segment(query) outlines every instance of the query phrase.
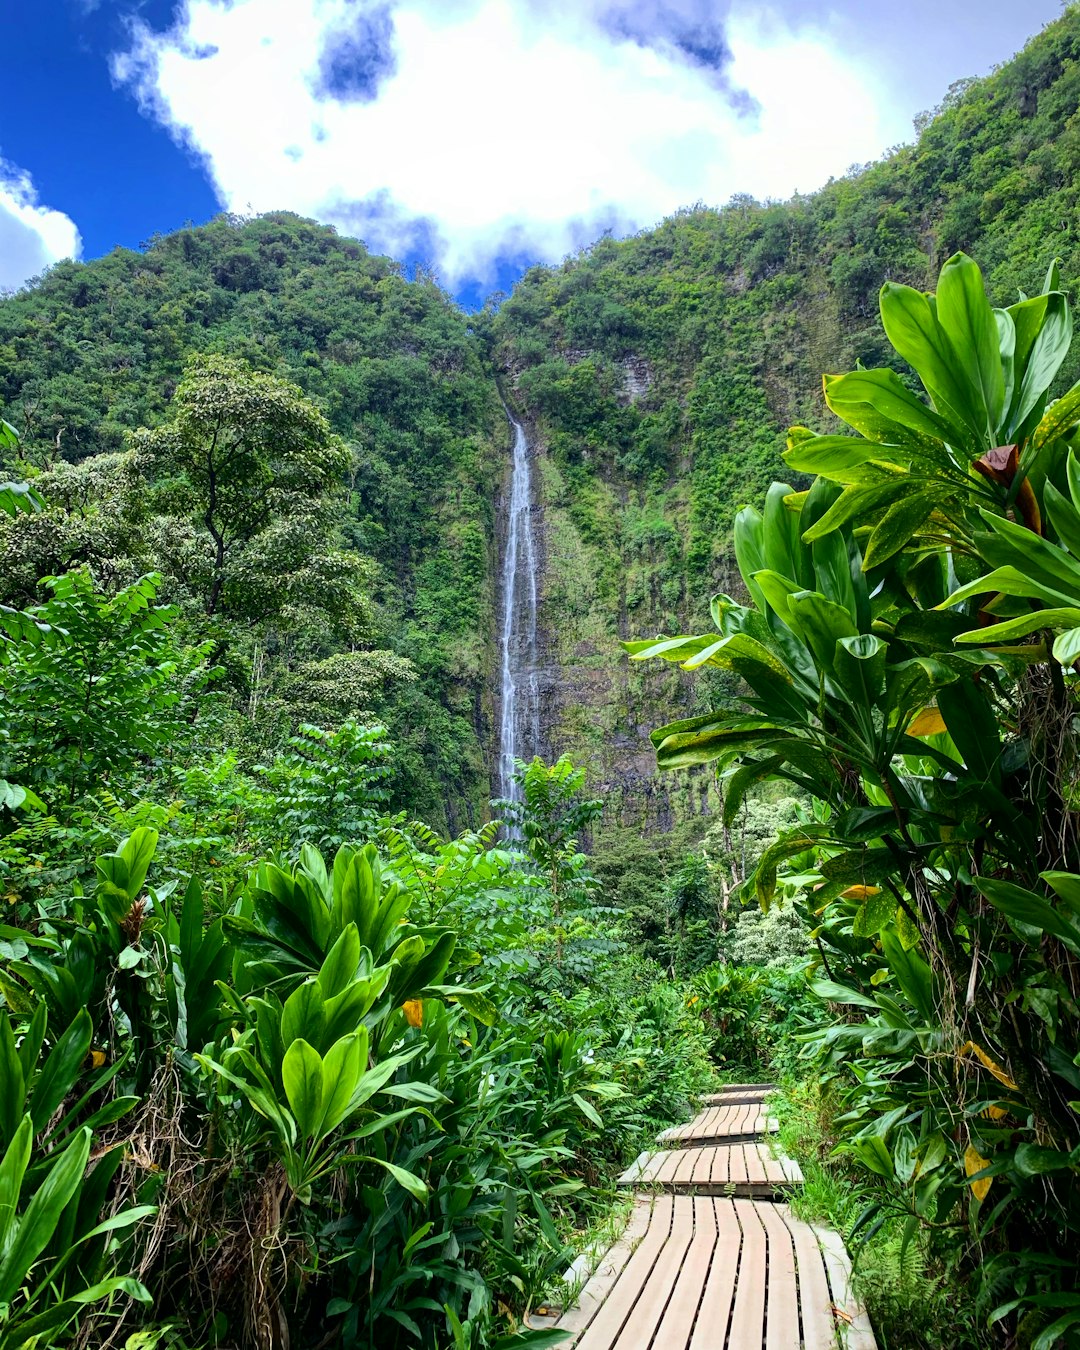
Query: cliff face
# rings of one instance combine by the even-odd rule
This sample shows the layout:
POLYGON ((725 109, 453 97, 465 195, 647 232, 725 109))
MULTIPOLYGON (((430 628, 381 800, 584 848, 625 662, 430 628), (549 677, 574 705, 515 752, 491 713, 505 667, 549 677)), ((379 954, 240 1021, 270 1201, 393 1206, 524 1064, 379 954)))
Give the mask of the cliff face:
MULTIPOLYGON (((711 791, 702 777, 654 774, 648 730, 709 705, 708 680, 625 660, 619 639, 707 630, 710 595, 739 588, 729 541, 733 515, 779 475, 786 428, 802 421, 825 431, 829 418, 820 397, 820 374, 890 360, 877 319, 876 291, 887 278, 929 288, 944 258, 962 248, 979 260, 998 304, 1039 289, 1049 261, 1059 255, 1065 284, 1075 292, 1080 266, 1080 13, 1074 7, 989 79, 961 84, 923 129, 916 143, 810 197, 775 206, 739 199, 720 211, 693 209, 622 243, 607 238, 556 268, 533 268, 491 321, 492 352, 510 397, 530 427, 539 464, 535 480, 544 536, 543 624, 546 631, 544 727, 552 752, 568 751, 585 764, 611 803, 607 821, 617 829, 699 830, 711 791)), ((1066 389, 1080 376, 1076 357, 1059 382, 1066 389)))

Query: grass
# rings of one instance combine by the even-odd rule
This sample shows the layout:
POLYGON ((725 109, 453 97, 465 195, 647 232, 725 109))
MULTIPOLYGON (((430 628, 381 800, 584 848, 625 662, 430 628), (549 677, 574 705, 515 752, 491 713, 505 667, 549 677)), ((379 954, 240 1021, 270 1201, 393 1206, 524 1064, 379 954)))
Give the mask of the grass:
MULTIPOLYGON (((976 1350, 985 1344, 971 1311, 973 1300, 956 1273, 936 1256, 922 1231, 904 1248, 902 1215, 888 1218, 873 1236, 848 1244, 853 1260, 853 1284, 872 1321, 880 1350, 976 1350)), ((881 1187, 845 1159, 833 1155, 832 1109, 817 1081, 785 1086, 770 1102, 780 1127, 777 1138, 778 1147, 798 1161, 805 1179, 803 1187, 792 1196, 792 1208, 800 1219, 833 1227, 847 1241, 861 1214, 870 1204, 883 1198, 881 1187)))

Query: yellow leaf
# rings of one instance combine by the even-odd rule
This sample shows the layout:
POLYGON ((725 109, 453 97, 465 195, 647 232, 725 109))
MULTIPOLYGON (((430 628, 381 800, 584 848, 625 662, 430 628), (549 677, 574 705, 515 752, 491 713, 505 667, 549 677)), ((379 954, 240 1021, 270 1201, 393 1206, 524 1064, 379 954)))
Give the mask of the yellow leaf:
POLYGON ((105 1063, 106 1057, 104 1052, 100 1050, 91 1050, 91 1067, 95 1069, 102 1067, 105 1063))
POLYGON ((907 727, 907 734, 916 737, 926 737, 944 732, 947 730, 940 712, 937 707, 928 707, 921 710, 907 727))
POLYGON ((1000 1107, 996 1105, 990 1104, 982 1114, 992 1119, 997 1120, 1005 1118, 1008 1113, 1005 1108, 1000 1107))
MULTIPOLYGON (((966 1175, 970 1177, 989 1165, 989 1160, 983 1158, 973 1146, 969 1144, 965 1152, 964 1158, 966 1175)), ((969 1183, 976 1198, 980 1203, 984 1200, 992 1184, 992 1178, 988 1177, 969 1183)))
POLYGON ((423 1001, 419 999, 405 1001, 402 1007, 404 1014, 409 1025, 415 1028, 421 1027, 423 1022, 423 1001))
POLYGON ((968 1053, 974 1054, 999 1082, 1013 1091, 1019 1091, 1018 1086, 1002 1067, 984 1050, 970 1039, 962 1045, 958 1052, 958 1056, 962 1056, 968 1053))
POLYGON ((864 900, 880 893, 880 887, 857 884, 849 887, 840 894, 840 898, 864 900))

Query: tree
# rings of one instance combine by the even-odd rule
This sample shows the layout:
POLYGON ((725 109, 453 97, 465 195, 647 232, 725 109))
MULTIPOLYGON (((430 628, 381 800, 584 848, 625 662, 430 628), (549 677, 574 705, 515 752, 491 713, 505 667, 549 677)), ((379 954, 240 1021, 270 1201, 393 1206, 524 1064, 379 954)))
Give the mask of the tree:
POLYGON ((331 510, 349 464, 349 452, 320 413, 295 386, 224 356, 194 357, 173 397, 171 421, 156 430, 136 433, 135 444, 158 483, 158 501, 173 522, 167 524, 160 544, 170 555, 176 571, 198 596, 208 617, 220 612, 239 619, 265 618, 285 601, 276 580, 283 574, 296 574, 311 564, 325 539, 331 510))
POLYGON ((0 608, 0 696, 6 709, 0 744, 0 777, 32 783, 46 798, 59 792, 69 800, 176 746, 186 725, 183 700, 204 683, 207 648, 181 649, 169 631, 176 609, 154 604, 161 578, 150 574, 111 597, 99 592, 85 569, 45 581, 52 594, 48 602, 23 612, 0 608))
POLYGON ((556 966, 562 967, 569 916, 590 909, 597 883, 579 846, 579 834, 603 812, 603 801, 582 797, 586 771, 576 768, 568 756, 563 756, 550 767, 537 757, 527 764, 520 762, 514 777, 521 789, 521 799, 494 803, 502 813, 512 840, 519 840, 550 896, 552 925, 555 937, 556 966))
POLYGON ((774 482, 761 513, 746 507, 735 520, 735 548, 749 603, 719 594, 710 605, 718 633, 626 645, 633 656, 733 671, 745 683, 725 707, 653 731, 660 765, 718 764, 727 823, 756 783, 781 780, 812 796, 817 808, 764 849, 747 884, 767 909, 777 892, 779 872, 798 858, 798 907, 817 944, 815 990, 823 1000, 849 1008, 846 1020, 811 1036, 822 1072, 842 1084, 841 1146, 889 1187, 866 1221, 886 1210, 905 1216, 905 1243, 922 1223, 959 1241, 978 1238, 991 1323, 1027 1308, 1023 1337, 1046 1349, 1080 1325, 1076 1302, 1080 1132, 1077 1128, 1080 870, 1076 662, 1080 656, 1080 383, 1052 402, 1050 386, 1069 353, 1073 321, 1053 265, 1042 293, 993 311, 975 262, 959 253, 944 265, 935 295, 888 283, 879 297, 885 334, 923 383, 925 402, 889 368, 825 377, 825 401, 857 435, 789 434, 788 467, 817 477, 806 492, 774 482))

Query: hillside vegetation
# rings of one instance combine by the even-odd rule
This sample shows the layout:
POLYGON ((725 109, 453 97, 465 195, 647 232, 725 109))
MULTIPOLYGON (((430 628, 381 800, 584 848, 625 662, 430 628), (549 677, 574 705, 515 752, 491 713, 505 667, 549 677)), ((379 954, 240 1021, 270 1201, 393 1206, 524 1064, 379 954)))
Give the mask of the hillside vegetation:
POLYGON ((503 305, 466 317, 434 283, 294 215, 219 220, 85 265, 62 265, 0 307, 0 859, 0 1350, 125 1346, 125 1350, 511 1350, 559 1343, 531 1314, 568 1296, 563 1272, 621 1230, 615 1177, 721 1080, 780 1080, 782 1136, 806 1175, 799 1211, 843 1229, 882 1350, 1053 1350, 1079 1338, 1080 722, 1080 365, 1071 308, 1080 274, 1074 156, 1080 153, 1080 11, 1071 8, 1008 67, 953 92, 913 145, 805 200, 686 211, 643 235, 528 274, 503 305), (489 804, 499 510, 508 439, 501 394, 533 429, 543 565, 545 758, 518 765, 514 801, 489 804))
MULTIPOLYGON (((1071 292, 1080 280, 1080 12, 1074 6, 989 79, 960 81, 921 129, 917 141, 811 195, 776 205, 738 198, 722 210, 690 208, 629 240, 604 239, 558 267, 531 269, 490 322, 496 361, 510 372, 512 399, 534 425, 544 449, 544 509, 548 539, 547 628, 554 663, 564 672, 563 697, 549 708, 552 745, 578 754, 616 793, 627 826, 644 816, 654 827, 691 820, 703 803, 686 785, 655 790, 643 781, 649 757, 636 755, 649 705, 707 706, 708 694, 652 674, 628 673, 617 652, 617 639, 680 631, 706 621, 708 595, 739 586, 730 543, 734 514, 769 486, 789 424, 834 425, 821 397, 821 372, 885 364, 911 376, 884 338, 877 320, 877 289, 888 279, 930 289, 942 262, 960 248, 979 259, 996 305, 1039 290, 1049 258, 1060 257, 1062 285, 1071 292)), ((1073 355, 1057 379, 1066 389, 1080 372, 1080 360, 1073 355)))
POLYGON ((22 437, 21 454, 41 479, 51 507, 46 520, 14 522, 5 536, 4 600, 27 600, 40 577, 83 563, 125 582, 152 568, 165 573, 165 597, 186 606, 194 597, 147 521, 177 514, 142 462, 133 432, 167 422, 177 386, 193 356, 223 354, 251 370, 285 377, 318 403, 332 431, 347 443, 334 509, 313 525, 325 583, 353 578, 363 612, 347 633, 325 631, 328 610, 342 618, 340 596, 300 624, 281 622, 281 594, 227 617, 219 658, 229 657, 230 681, 256 743, 272 744, 299 714, 290 686, 312 683, 312 667, 345 651, 371 654, 335 671, 320 666, 313 678, 335 681, 335 714, 376 713, 393 727, 399 755, 397 799, 455 826, 487 817, 487 680, 491 663, 493 507, 507 434, 495 386, 462 315, 430 279, 406 280, 399 266, 320 226, 283 213, 248 221, 223 219, 152 241, 143 253, 120 250, 88 264, 60 264, 30 290, 0 302, 0 396, 22 437))

